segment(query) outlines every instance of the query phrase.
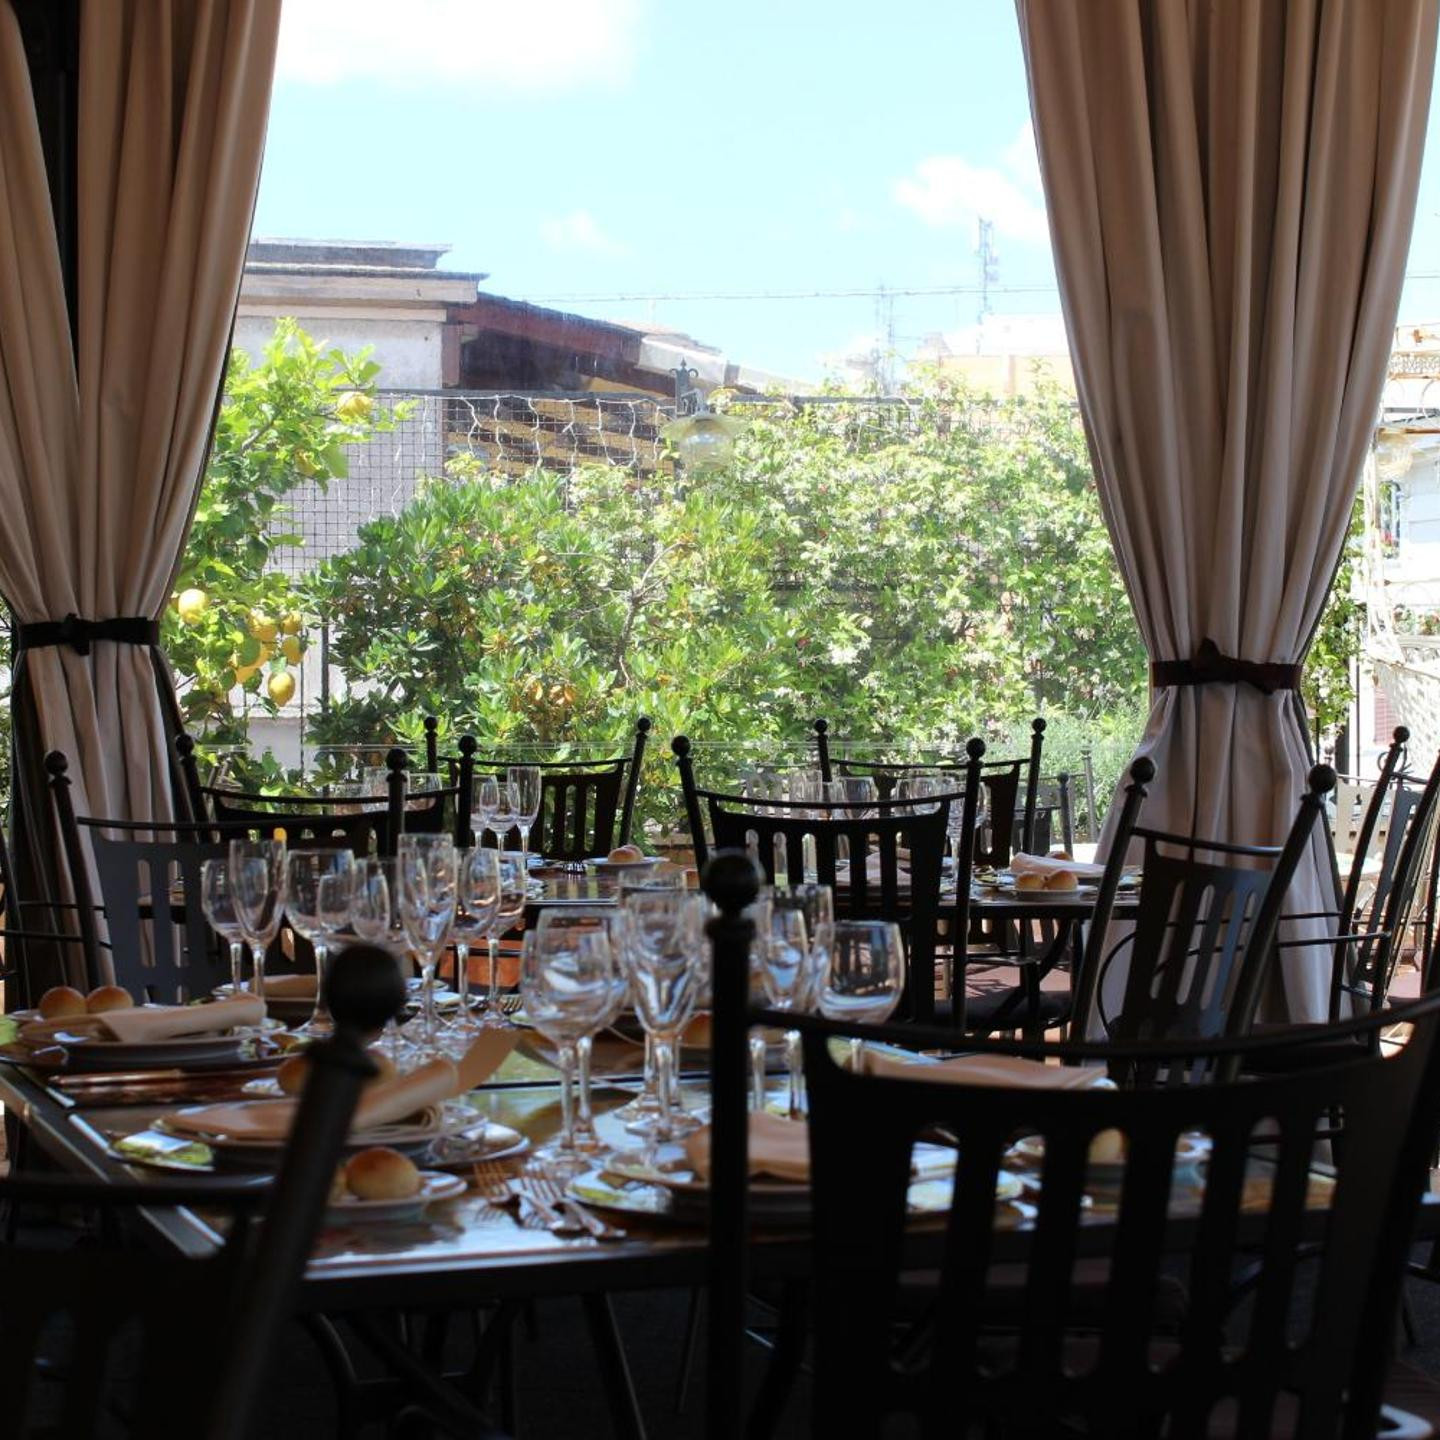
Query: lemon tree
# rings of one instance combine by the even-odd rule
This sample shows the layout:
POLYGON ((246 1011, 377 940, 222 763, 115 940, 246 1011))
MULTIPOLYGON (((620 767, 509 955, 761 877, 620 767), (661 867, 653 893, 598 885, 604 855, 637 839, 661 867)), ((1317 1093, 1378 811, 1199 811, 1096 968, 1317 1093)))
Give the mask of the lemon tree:
POLYGON ((287 496, 308 480, 324 487, 347 474, 346 448, 394 425, 394 416, 376 410, 373 393, 380 368, 365 351, 351 354, 319 344, 293 320, 280 320, 267 347, 253 364, 242 351, 232 351, 212 452, 163 629, 163 642, 175 673, 186 727, 216 739, 239 738, 250 705, 271 712, 291 702, 309 631, 303 594, 274 563, 277 553, 302 541, 286 528, 287 496))

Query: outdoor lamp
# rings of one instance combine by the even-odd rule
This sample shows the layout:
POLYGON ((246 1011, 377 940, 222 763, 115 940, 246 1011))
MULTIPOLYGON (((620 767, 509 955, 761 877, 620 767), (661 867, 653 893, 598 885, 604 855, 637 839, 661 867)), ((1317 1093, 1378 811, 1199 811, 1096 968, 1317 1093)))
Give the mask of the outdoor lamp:
POLYGON ((702 393, 690 383, 697 378, 697 371, 681 365, 674 371, 676 388, 676 418, 665 425, 659 432, 662 439, 674 445, 679 462, 687 471, 698 472, 722 468, 733 459, 734 438, 745 429, 743 420, 709 410, 702 393))
POLYGON ((1377 476, 1383 480, 1396 480, 1407 474, 1413 464, 1413 441, 1404 428, 1392 426, 1382 426, 1377 429, 1374 440, 1374 454, 1377 476))

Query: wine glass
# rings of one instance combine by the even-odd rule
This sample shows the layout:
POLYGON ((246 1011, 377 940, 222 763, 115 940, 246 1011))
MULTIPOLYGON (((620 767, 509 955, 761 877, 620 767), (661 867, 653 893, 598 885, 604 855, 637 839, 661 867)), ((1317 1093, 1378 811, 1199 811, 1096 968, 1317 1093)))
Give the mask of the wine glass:
POLYGON ((496 849, 503 852, 507 835, 516 824, 512 791, 508 783, 498 777, 489 777, 489 782, 495 786, 493 807, 489 807, 489 819, 486 827, 496 835, 496 849))
MULTIPOLYGON (((356 867, 350 906, 350 927, 360 940, 387 949, 394 955, 403 980, 408 978, 405 957, 408 947, 395 898, 399 890, 395 859, 367 857, 356 867)), ((385 1027, 390 1058, 397 1063, 403 1046, 397 1016, 392 1016, 385 1027)))
POLYGON ((266 951, 278 933, 285 906, 286 870, 285 866, 286 844, 283 840, 268 839, 258 840, 235 839, 230 842, 228 857, 229 881, 237 918, 252 955, 252 989, 257 999, 264 999, 264 959, 266 951))
POLYGON ((656 1142, 670 1140, 677 1132, 677 1116, 674 1108, 676 1043, 694 1012, 706 982, 708 968, 704 936, 706 901, 704 895, 688 893, 639 892, 629 895, 626 904, 629 926, 623 958, 640 1022, 653 1039, 656 1081, 660 1108, 651 1135, 656 1142))
MULTIPOLYGON (((776 892, 772 898, 769 927, 754 950, 759 962, 762 990, 771 1009, 790 1012, 804 1010, 811 946, 803 906, 782 903, 783 892, 776 892)), ((785 1054, 788 1079, 788 1111, 792 1119, 801 1115, 800 1061, 797 1031, 786 1031, 785 1054)), ((764 1108, 765 1085, 764 1074, 765 1049, 763 1036, 751 1036, 752 1089, 757 1108, 764 1108)))
POLYGON ((474 1028, 479 1024, 470 1007, 469 951, 472 942, 492 933, 501 901, 501 867, 497 851, 479 847, 456 851, 456 903, 451 928, 451 939, 455 949, 457 989, 460 997, 458 1025, 462 1030, 474 1028))
MULTIPOLYGON (((476 845, 483 845, 485 832, 491 827, 491 821, 499 805, 499 782, 493 775, 476 779, 473 789, 472 820, 476 845)), ((497 837, 497 849, 500 844, 497 837)))
POLYGON ((540 812, 542 793, 541 769, 537 766, 529 765, 516 765, 507 767, 506 777, 515 824, 519 830, 521 839, 521 853, 528 870, 528 848, 530 832, 540 812))
POLYGON ((399 913, 406 940, 421 969, 422 993, 421 1034, 424 1049, 432 1054, 436 1047, 437 1022, 435 1002, 435 970, 450 934, 457 903, 455 847, 447 835, 401 835, 395 871, 399 880, 399 913))
MULTIPOLYGON (((905 982, 906 960, 900 929, 895 923, 875 920, 855 920, 835 922, 829 963, 818 993, 818 1008, 823 1016, 833 1020, 878 1025, 889 1019, 901 999, 905 982)), ((859 1074, 863 1064, 863 1040, 852 1036, 849 1043, 850 1069, 859 1074)))
POLYGON ((556 927, 527 931, 522 952, 521 990, 528 1019, 557 1049, 561 1082, 562 1134, 535 1153, 549 1172, 576 1173, 588 1164, 577 1143, 574 1089, 577 1061, 577 1040, 594 1032, 611 999, 614 962, 605 926, 598 924, 591 927, 556 927))
POLYGON ((501 985, 500 948, 501 937, 519 923, 524 914, 528 896, 528 874, 517 854, 497 851, 500 893, 494 921, 487 933, 489 967, 487 981, 487 1008, 501 985))
POLYGON ((316 1038, 331 1034, 335 1028, 325 1004, 324 987, 330 939, 347 923, 355 870, 353 853, 349 849, 303 848, 290 851, 286 858, 286 913, 292 928, 310 942, 315 953, 316 1003, 311 1016, 296 1032, 316 1038))
POLYGON ((212 858, 204 861, 201 870, 201 903, 203 912, 212 929, 229 944, 232 995, 239 996, 243 990, 244 933, 236 910, 227 859, 212 858))

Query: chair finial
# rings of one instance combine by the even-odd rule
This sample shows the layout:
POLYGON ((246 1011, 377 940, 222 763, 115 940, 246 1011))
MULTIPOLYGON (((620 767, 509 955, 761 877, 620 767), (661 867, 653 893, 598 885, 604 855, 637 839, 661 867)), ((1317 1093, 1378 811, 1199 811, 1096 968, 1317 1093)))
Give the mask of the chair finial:
POLYGON ((68 768, 68 759, 64 752, 55 749, 45 756, 45 769, 50 776, 57 779, 67 776, 68 768))
POLYGON ((1310 793, 1318 798, 1330 792, 1336 787, 1337 777, 1335 770, 1331 766, 1324 764, 1317 764, 1310 771, 1308 777, 1308 788, 1310 793))
POLYGON ((1154 779, 1156 768, 1152 759, 1148 756, 1143 755, 1136 758, 1130 768, 1130 775, 1133 782, 1142 785, 1146 785, 1154 779))
POLYGON ((702 886, 705 892, 727 917, 737 915, 753 902, 759 890, 761 876, 757 864, 745 850, 723 850, 715 853, 706 865, 702 877, 702 886))
POLYGON ((1032 722, 1032 730, 1035 735, 1043 735, 1047 728, 1047 722, 1044 717, 1037 717, 1032 722))
POLYGON ((460 737, 458 748, 461 754, 467 756, 473 755, 478 748, 478 742, 473 735, 465 734, 460 737))
POLYGON ((1404 745, 1409 741, 1411 733, 1408 727, 1400 725, 1395 727, 1393 734, 1393 739, 1396 744, 1404 745))
POLYGON ((671 742, 671 750, 677 758, 685 758, 691 754, 691 741, 683 734, 674 736, 671 742))
POLYGON ((338 1025, 365 1034, 377 1032, 405 1006, 406 989, 393 955, 379 946, 355 943, 339 951, 328 965, 325 986, 326 1002, 338 1025))
POLYGON ((641 715, 636 722, 636 731, 642 734, 648 734, 653 727, 653 723, 648 716, 641 715))
POLYGON ((972 760, 979 760, 986 752, 985 742, 980 737, 976 736, 970 738, 966 743, 965 749, 968 758, 972 760))
POLYGON ((828 732, 828 721, 823 718, 817 718, 812 722, 813 728, 817 734, 823 735, 828 732))
POLYGON ((386 754, 386 767, 393 773, 405 770, 407 766, 407 755, 403 749, 397 746, 391 748, 386 754))

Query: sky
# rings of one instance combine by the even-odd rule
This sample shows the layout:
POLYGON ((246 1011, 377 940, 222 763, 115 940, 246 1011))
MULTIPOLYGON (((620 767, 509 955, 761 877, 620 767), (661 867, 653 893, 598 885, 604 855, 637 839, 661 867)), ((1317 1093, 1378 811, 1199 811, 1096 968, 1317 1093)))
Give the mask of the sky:
MULTIPOLYGON (((579 313, 673 327, 720 348, 732 360, 794 380, 818 380, 845 355, 877 347, 909 355, 926 335, 973 327, 980 311, 977 218, 992 221, 998 273, 988 304, 996 315, 1059 312, 1013 0, 730 0, 723 6, 644 0, 287 0, 255 235, 450 243, 445 268, 489 272, 482 289, 579 313)), ((1400 314, 1404 322, 1440 321, 1440 106, 1434 108, 1409 273, 1400 314)))

